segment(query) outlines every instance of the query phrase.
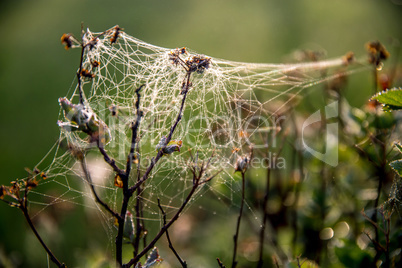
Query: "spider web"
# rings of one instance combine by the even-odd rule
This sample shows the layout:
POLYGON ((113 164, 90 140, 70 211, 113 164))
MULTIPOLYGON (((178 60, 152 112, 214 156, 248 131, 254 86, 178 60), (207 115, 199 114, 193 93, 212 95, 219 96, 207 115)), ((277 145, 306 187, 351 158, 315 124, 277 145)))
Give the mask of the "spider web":
MULTIPOLYGON (((349 64, 344 57, 331 60, 292 64, 257 64, 230 61, 208 56, 211 60, 210 66, 202 73, 193 73, 191 77, 192 84, 185 103, 183 116, 171 139, 181 140, 183 145, 180 151, 163 157, 153 170, 151 175, 142 188, 141 199, 143 203, 143 220, 161 225, 161 214, 157 206, 157 197, 166 208, 168 216, 175 212, 192 186, 192 179, 187 167, 190 153, 201 161, 213 156, 207 177, 221 170, 220 175, 202 186, 191 202, 192 204, 207 191, 212 191, 220 199, 224 199, 230 204, 239 190, 235 185, 234 166, 237 156, 249 153, 251 144, 255 148, 266 148, 267 141, 261 133, 269 134, 275 132, 275 118, 302 99, 304 90, 320 83, 361 70, 365 66, 349 64), (348 67, 346 72, 330 74, 329 70, 348 67)), ((95 77, 83 80, 84 105, 106 123, 111 133, 111 140, 104 148, 120 167, 125 167, 131 143, 131 124, 136 118, 135 104, 136 100, 135 90, 141 86, 140 109, 143 113, 138 135, 138 164, 134 165, 130 183, 134 185, 138 172, 143 173, 156 153, 155 148, 163 136, 167 136, 178 114, 182 97, 181 90, 186 73, 182 66, 173 64, 169 56, 172 50, 156 46, 137 39, 121 31, 115 44, 111 44, 112 31, 106 31, 104 35, 87 30, 83 36, 84 43, 96 37, 97 43, 90 49, 85 49, 82 67, 90 71, 95 77), (99 62, 99 66, 95 68, 93 62, 99 62)), ((77 147, 88 149, 86 159, 97 193, 117 212, 121 203, 121 190, 114 185, 114 172, 103 159, 96 147, 91 147, 85 134, 61 130, 59 140, 43 159, 52 159, 50 166, 42 167, 40 162, 37 167, 46 173, 47 179, 42 181, 37 189, 30 194, 31 203, 42 207, 37 214, 51 206, 62 203, 77 205, 92 209, 100 215, 112 241, 114 229, 113 219, 96 203, 77 161, 66 148, 72 144, 77 147), (57 189, 54 195, 40 190, 46 185, 45 189, 57 189)), ((77 84, 66 97, 73 103, 79 104, 79 89, 77 84)), ((187 48, 183 60, 199 54, 187 48)), ((64 114, 60 109, 59 120, 66 122, 64 114)), ((133 203, 128 210, 133 212, 133 203)))

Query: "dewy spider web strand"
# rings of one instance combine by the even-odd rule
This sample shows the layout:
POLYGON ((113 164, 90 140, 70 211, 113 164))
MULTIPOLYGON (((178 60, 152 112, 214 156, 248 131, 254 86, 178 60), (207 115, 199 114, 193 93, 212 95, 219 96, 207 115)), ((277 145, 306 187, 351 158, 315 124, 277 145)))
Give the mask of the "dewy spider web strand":
MULTIPOLYGON (((184 108, 184 114, 172 138, 183 142, 181 151, 168 156, 164 156, 154 169, 150 178, 142 187, 142 196, 145 220, 161 222, 160 211, 157 205, 157 197, 165 205, 167 216, 171 215, 182 203, 187 191, 192 187, 191 178, 187 169, 188 151, 197 152, 200 160, 208 158, 213 152, 215 156, 207 177, 223 167, 223 173, 205 188, 216 191, 215 195, 232 201, 232 194, 238 190, 232 189, 233 177, 233 165, 238 155, 249 152, 249 146, 253 143, 254 148, 265 148, 265 143, 258 144, 261 132, 269 131, 274 116, 281 113, 282 109, 301 96, 304 89, 337 77, 339 74, 328 75, 329 70, 337 68, 349 68, 341 74, 346 75, 368 67, 362 64, 349 64, 344 57, 332 60, 294 64, 262 64, 235 62, 207 56, 212 60, 210 66, 202 73, 194 73, 191 77, 191 86, 184 108), (214 185, 223 185, 229 189, 230 197, 216 190, 214 185)), ((180 94, 186 74, 182 66, 173 64, 169 56, 172 50, 152 45, 121 32, 115 44, 110 43, 110 34, 93 33, 87 29, 82 40, 88 41, 97 36, 95 47, 85 49, 82 67, 94 74, 93 79, 83 79, 83 97, 85 106, 107 124, 111 133, 111 141, 104 148, 120 167, 125 167, 128 152, 131 144, 130 124, 135 120, 135 90, 142 84, 140 109, 144 112, 138 134, 140 169, 142 173, 156 154, 155 147, 163 136, 167 135, 180 107, 180 94), (94 62, 99 62, 99 66, 94 67, 94 62)), ((63 202, 84 206, 99 211, 109 234, 113 231, 113 220, 96 204, 82 173, 72 155, 65 149, 70 144, 82 149, 88 149, 87 161, 94 185, 98 192, 113 209, 117 210, 119 205, 118 199, 119 189, 113 185, 114 172, 104 161, 97 150, 91 149, 86 135, 62 130, 59 141, 53 148, 53 159, 50 165, 41 169, 46 172, 48 179, 41 182, 57 189, 57 194, 40 193, 40 187, 30 195, 33 204, 42 205, 42 211, 49 206, 63 202)), ((79 104, 78 85, 68 98, 72 103, 79 104)), ((187 49, 184 60, 199 54, 187 49)), ((136 175, 133 171, 130 183, 134 184, 136 175)), ((60 121, 65 121, 64 114, 60 111, 59 116, 60 121)))

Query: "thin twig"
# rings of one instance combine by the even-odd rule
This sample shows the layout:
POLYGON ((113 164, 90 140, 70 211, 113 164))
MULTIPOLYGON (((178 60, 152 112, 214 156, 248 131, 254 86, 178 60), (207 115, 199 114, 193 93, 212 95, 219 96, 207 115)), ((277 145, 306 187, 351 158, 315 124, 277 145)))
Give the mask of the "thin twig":
POLYGON ((137 111, 137 115, 135 123, 131 126, 132 132, 132 138, 130 150, 128 156, 126 170, 124 174, 121 178, 123 185, 123 198, 120 216, 118 219, 119 223, 118 230, 118 234, 117 234, 115 243, 116 245, 116 259, 117 263, 121 266, 123 264, 122 259, 123 234, 124 232, 124 224, 127 212, 128 203, 133 193, 129 191, 128 179, 129 179, 136 143, 137 138, 137 134, 141 119, 142 113, 139 108, 140 104, 140 96, 139 92, 144 85, 141 85, 135 92, 137 96, 137 100, 135 105, 137 111))
POLYGON ((113 169, 120 177, 124 177, 124 173, 122 169, 119 168, 116 164, 115 160, 110 158, 109 156, 103 147, 98 145, 99 150, 102 155, 103 155, 105 162, 109 164, 113 169))
MULTIPOLYGON (((147 180, 156 163, 160 160, 163 155, 164 148, 161 148, 157 154, 156 157, 151 159, 151 162, 141 179, 136 182, 133 186, 129 188, 129 191, 132 195, 136 189, 145 181, 147 180)), ((172 126, 166 140, 166 144, 169 143, 176 128, 182 117, 182 113, 184 108, 184 104, 187 96, 188 90, 184 92, 182 100, 180 109, 177 116, 175 123, 172 126)), ((188 86, 186 87, 189 87, 189 83, 188 81, 188 86)))
POLYGON ((202 164, 200 168, 196 166, 190 166, 190 170, 193 175, 193 186, 191 190, 182 204, 176 213, 170 221, 163 226, 159 232, 149 244, 144 248, 142 252, 137 255, 132 259, 125 265, 122 267, 130 267, 138 262, 142 256, 144 256, 149 250, 153 248, 156 243, 165 232, 167 232, 168 228, 177 220, 187 204, 189 203, 193 195, 199 187, 207 181, 209 181, 219 173, 219 172, 208 178, 204 180, 201 180, 211 160, 212 155, 206 165, 202 164))
POLYGON ((160 238, 167 230, 179 217, 181 213, 192 197, 199 185, 198 183, 195 183, 187 196, 185 200, 182 204, 179 209, 170 221, 166 224, 165 224, 154 238, 143 250, 143 251, 136 256, 132 259, 125 265, 122 266, 124 267, 130 267, 138 262, 142 256, 144 256, 147 252, 153 248, 156 243, 160 238))
POLYGON ((239 217, 238 215, 237 223, 236 232, 233 238, 234 242, 234 246, 232 262, 232 268, 235 268, 237 264, 236 257, 237 253, 238 241, 239 232, 241 219, 243 212, 244 203, 245 197, 245 173, 243 172, 241 172, 242 178, 242 195, 240 208, 239 217))
POLYGON ((217 261, 220 268, 226 268, 226 267, 221 261, 218 257, 217 260, 217 261))
POLYGON ((106 203, 101 200, 96 191, 93 184, 92 179, 86 165, 85 158, 81 158, 80 161, 83 171, 85 178, 89 185, 94 196, 96 201, 106 210, 113 216, 117 219, 121 218, 120 217, 119 214, 109 207, 106 203))
MULTIPOLYGON (((65 264, 60 262, 48 247, 42 239, 32 222, 27 209, 27 198, 25 197, 20 204, 19 208, 20 208, 23 213, 26 220, 31 229, 49 256, 52 262, 56 264, 58 267, 62 268, 66 267, 65 264)), ((27 195, 27 190, 25 192, 27 195)))
MULTIPOLYGON (((134 256, 138 255, 139 243, 142 236, 143 239, 143 247, 146 247, 146 237, 145 224, 143 214, 143 210, 141 198, 142 191, 142 187, 141 186, 137 188, 137 190, 135 207, 136 219, 136 231, 134 243, 134 256)), ((138 161, 137 166, 137 182, 140 178, 140 157, 136 160, 138 161)), ((137 145, 137 153, 139 153, 138 150, 138 142, 137 145)))
POLYGON ((77 73, 78 84, 79 94, 79 102, 80 104, 84 104, 83 97, 82 78, 81 75, 82 70, 82 66, 84 53, 85 48, 84 44, 81 44, 81 51, 80 62, 79 69, 77 73))
MULTIPOLYGON (((170 238, 168 230, 166 230, 166 236, 168 241, 169 247, 172 251, 180 263, 183 268, 185 268, 187 267, 187 263, 181 258, 173 246, 173 245, 170 238)), ((161 211, 163 218, 163 224, 166 225, 166 214, 162 207, 160 203, 160 199, 158 197, 158 206, 161 211)))
POLYGON ((137 88, 135 92, 137 96, 137 100, 135 104, 136 110, 137 111, 136 120, 134 124, 132 124, 132 137, 130 150, 127 161, 126 172, 126 177, 129 177, 129 175, 131 171, 131 167, 133 162, 136 145, 138 129, 139 127, 142 115, 142 111, 140 109, 140 95, 139 91, 145 86, 141 84, 141 86, 137 88))

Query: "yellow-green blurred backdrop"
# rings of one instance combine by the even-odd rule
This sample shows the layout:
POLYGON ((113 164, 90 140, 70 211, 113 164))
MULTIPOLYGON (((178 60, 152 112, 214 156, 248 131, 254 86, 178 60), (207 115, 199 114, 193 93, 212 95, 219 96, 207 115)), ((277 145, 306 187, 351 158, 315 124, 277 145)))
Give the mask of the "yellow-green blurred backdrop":
MULTIPOLYGON (((24 167, 34 168, 58 138, 59 129, 56 123, 59 109, 57 99, 66 95, 72 85, 79 59, 79 50, 65 51, 60 42, 61 34, 71 32, 78 36, 80 32, 81 22, 94 31, 102 31, 118 24, 129 34, 153 44, 170 48, 185 46, 206 55, 238 61, 279 63, 283 61, 293 50, 301 48, 324 49, 329 57, 339 56, 353 50, 356 55, 365 55, 364 44, 371 40, 381 40, 392 53, 398 42, 402 40, 402 0, 338 0, 334 1, 314 0, 211 0, 196 1, 154 0, 89 1, 76 0, 1 0, 0 5, 0 95, 0 184, 6 184, 13 179, 27 176, 24 167)), ((27 265, 43 265, 45 255, 31 235, 25 236, 27 226, 20 212, 0 202, 0 254, 19 259, 27 265), (36 259, 31 252, 41 252, 36 259)), ((87 241, 80 240, 80 234, 85 232, 85 222, 78 217, 64 222, 66 234, 66 245, 58 246, 58 253, 65 258, 75 258, 82 247, 82 254, 89 248, 87 241), (68 238, 70 230, 75 238, 68 238)), ((361 93, 352 91, 345 93, 355 105, 361 105, 364 100, 361 93)), ((367 98, 370 93, 363 93, 367 98)))

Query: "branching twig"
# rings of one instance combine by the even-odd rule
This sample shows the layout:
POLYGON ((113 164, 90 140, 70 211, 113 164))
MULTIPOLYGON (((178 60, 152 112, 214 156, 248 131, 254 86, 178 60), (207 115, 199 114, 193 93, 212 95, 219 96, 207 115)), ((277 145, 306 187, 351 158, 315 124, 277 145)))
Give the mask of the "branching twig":
MULTIPOLYGON (((187 267, 187 263, 181 258, 173 246, 173 245, 170 238, 168 230, 166 230, 166 236, 168 241, 169 247, 172 251, 180 263, 183 268, 185 268, 187 267)), ((163 217, 163 221, 164 227, 166 224, 166 214, 162 207, 160 203, 160 199, 158 197, 158 206, 161 211, 163 217)))
POLYGON ((142 113, 139 108, 140 104, 140 96, 139 92, 143 86, 142 84, 135 92, 137 96, 137 100, 135 106, 137 111, 137 115, 135 123, 131 126, 132 132, 132 138, 130 150, 127 161, 126 170, 124 174, 121 178, 123 185, 123 200, 119 219, 118 234, 117 234, 115 243, 116 245, 116 259, 117 263, 121 266, 123 264, 122 259, 122 248, 123 240, 124 224, 127 212, 128 203, 133 193, 129 191, 128 179, 130 175, 134 154, 136 143, 137 138, 137 134, 141 119, 142 113))
POLYGON ((98 146, 100 153, 103 155, 105 162, 109 164, 113 169, 120 177, 124 177, 124 173, 122 169, 119 168, 116 164, 115 160, 110 158, 109 156, 105 150, 102 146, 98 146))
POLYGON ((58 267, 62 268, 66 267, 65 264, 60 262, 45 243, 37 231, 29 215, 28 210, 28 194, 29 188, 27 185, 24 192, 24 196, 23 198, 19 198, 18 202, 19 202, 18 208, 22 211, 25 218, 28 224, 38 240, 49 256, 52 262, 56 264, 58 267))
MULTIPOLYGON (((156 163, 160 160, 163 155, 164 148, 161 148, 157 154, 156 157, 151 159, 151 162, 141 179, 139 180, 131 187, 129 189, 130 194, 133 194, 136 189, 145 181, 147 180, 156 163)), ((184 104, 187 96, 188 90, 184 92, 181 104, 181 106, 179 111, 175 122, 172 126, 166 140, 166 144, 169 143, 176 128, 182 117, 182 113, 184 108, 184 104)), ((188 82, 188 86, 186 87, 190 87, 189 81, 188 82)))
POLYGON ((151 242, 144 248, 142 252, 141 252, 132 259, 125 265, 122 266, 124 267, 130 267, 138 262, 142 256, 144 256, 147 252, 153 248, 156 243, 160 238, 167 230, 179 217, 181 213, 192 197, 199 185, 197 182, 196 184, 194 184, 191 190, 184 201, 179 209, 171 220, 161 228, 161 229, 151 242))
POLYGON ((49 256, 52 262, 56 264, 58 267, 62 268, 66 267, 65 264, 60 262, 55 256, 42 239, 41 237, 34 226, 31 220, 26 207, 25 206, 21 206, 20 209, 21 209, 28 224, 38 240, 49 256))
POLYGON ((137 88, 135 92, 137 96, 137 100, 135 104, 137 114, 135 123, 131 126, 132 133, 132 137, 130 150, 127 161, 126 170, 126 177, 128 178, 131 171, 131 167, 133 162, 135 149, 136 147, 137 136, 138 130, 142 116, 142 112, 140 109, 140 95, 139 91, 143 88, 144 85, 141 85, 141 86, 137 88))
POLYGON ((86 47, 82 41, 81 46, 81 51, 80 60, 79 69, 77 73, 78 84, 79 96, 79 102, 80 104, 84 104, 83 95, 82 80, 81 73, 83 69, 83 62, 84 52, 86 47))
POLYGON ((142 256, 144 256, 149 250, 153 248, 156 243, 160 238, 168 229, 179 217, 181 213, 192 198, 192 197, 200 185, 204 184, 204 183, 208 182, 217 175, 220 171, 210 177, 206 178, 202 180, 203 175, 209 166, 212 156, 211 156, 209 160, 206 164, 202 163, 201 167, 195 166, 190 166, 190 170, 193 175, 193 185, 191 190, 188 194, 186 198, 174 216, 170 220, 169 222, 165 224, 151 242, 144 248, 142 252, 137 255, 132 259, 125 265, 122 267, 130 267, 138 262, 142 256))

